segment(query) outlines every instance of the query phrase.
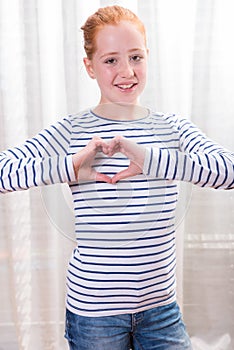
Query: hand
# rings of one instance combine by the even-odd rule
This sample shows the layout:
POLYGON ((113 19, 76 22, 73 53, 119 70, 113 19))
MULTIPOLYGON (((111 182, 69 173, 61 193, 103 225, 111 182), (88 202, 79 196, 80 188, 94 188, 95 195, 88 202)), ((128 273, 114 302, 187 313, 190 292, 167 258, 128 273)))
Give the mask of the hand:
POLYGON ((112 179, 108 176, 104 174, 98 172, 92 167, 95 157, 98 152, 102 152, 107 155, 108 150, 108 146, 102 139, 98 137, 94 137, 81 151, 73 155, 73 165, 76 176, 78 182, 87 181, 101 181, 111 183, 112 179))
POLYGON ((145 148, 121 136, 117 136, 108 143, 108 144, 99 137, 95 137, 79 152, 73 155, 73 163, 74 169, 78 182, 83 181, 100 181, 114 184, 122 179, 132 177, 141 174, 143 167, 145 155, 145 148), (96 155, 99 151, 111 157, 116 153, 121 153, 125 155, 130 161, 128 168, 116 174, 111 178, 106 175, 96 171, 92 166, 96 155))
POLYGON ((143 169, 145 154, 145 148, 121 136, 116 136, 108 145, 107 155, 110 157, 119 152, 125 155, 130 161, 129 167, 113 176, 112 180, 112 184, 114 184, 120 180, 141 174, 143 169))

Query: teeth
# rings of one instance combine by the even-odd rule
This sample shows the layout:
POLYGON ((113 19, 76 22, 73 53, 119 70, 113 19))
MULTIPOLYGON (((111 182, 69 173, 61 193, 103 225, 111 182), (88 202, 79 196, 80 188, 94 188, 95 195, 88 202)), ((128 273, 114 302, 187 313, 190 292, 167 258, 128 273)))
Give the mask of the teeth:
POLYGON ((119 87, 123 89, 127 89, 131 88, 134 84, 130 84, 128 85, 118 85, 119 87))

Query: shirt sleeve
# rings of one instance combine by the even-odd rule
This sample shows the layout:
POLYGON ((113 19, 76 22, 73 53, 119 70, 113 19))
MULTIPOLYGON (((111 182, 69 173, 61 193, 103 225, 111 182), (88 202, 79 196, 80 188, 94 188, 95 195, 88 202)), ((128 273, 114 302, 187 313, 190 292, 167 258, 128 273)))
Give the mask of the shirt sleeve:
POLYGON ((69 149, 71 134, 71 124, 69 118, 64 118, 63 120, 42 131, 34 137, 27 140, 22 146, 12 148, 0 153, 0 192, 2 193, 20 190, 25 190, 31 187, 38 186, 75 181, 75 176, 72 161, 72 155, 68 153, 69 149))
POLYGON ((179 149, 159 148, 154 147, 146 149, 146 155, 144 165, 143 173, 150 176, 160 178, 171 180, 177 180, 189 182, 202 187, 209 187, 217 189, 234 189, 234 154, 205 136, 194 124, 185 119, 176 119, 175 124, 179 137, 179 149))

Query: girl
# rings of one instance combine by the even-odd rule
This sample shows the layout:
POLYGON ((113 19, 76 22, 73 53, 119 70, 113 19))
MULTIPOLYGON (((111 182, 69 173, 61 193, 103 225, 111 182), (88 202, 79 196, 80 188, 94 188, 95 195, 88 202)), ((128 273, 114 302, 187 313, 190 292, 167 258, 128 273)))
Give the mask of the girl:
POLYGON ((229 189, 234 188, 233 154, 208 139, 190 122, 173 115, 155 113, 139 105, 139 97, 146 83, 147 60, 148 53, 144 26, 135 14, 119 6, 110 6, 99 10, 88 19, 82 28, 84 35, 84 45, 87 56, 83 61, 90 77, 98 81, 101 97, 96 107, 66 118, 43 131, 20 147, 10 149, 0 154, 0 189, 2 193, 19 190, 25 190, 31 187, 65 182, 69 184, 73 196, 77 247, 72 254, 67 271, 66 330, 65 335, 72 350, 120 350, 138 349, 183 350, 192 348, 176 302, 175 285, 175 211, 177 200, 177 189, 176 180, 186 181, 202 187, 229 189))

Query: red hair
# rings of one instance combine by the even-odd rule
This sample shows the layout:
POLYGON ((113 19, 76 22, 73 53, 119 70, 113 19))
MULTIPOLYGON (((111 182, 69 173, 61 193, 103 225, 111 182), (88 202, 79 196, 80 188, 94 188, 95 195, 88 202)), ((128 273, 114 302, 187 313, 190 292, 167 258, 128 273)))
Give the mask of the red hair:
POLYGON ((83 30, 84 42, 84 48, 88 58, 91 59, 93 55, 96 50, 96 36, 98 31, 106 25, 116 25, 123 21, 127 21, 133 23, 137 27, 144 37, 145 42, 146 44, 146 34, 144 25, 141 21, 133 12, 128 9, 119 6, 113 5, 115 6, 109 6, 101 8, 87 19, 85 23, 81 28, 83 30))

